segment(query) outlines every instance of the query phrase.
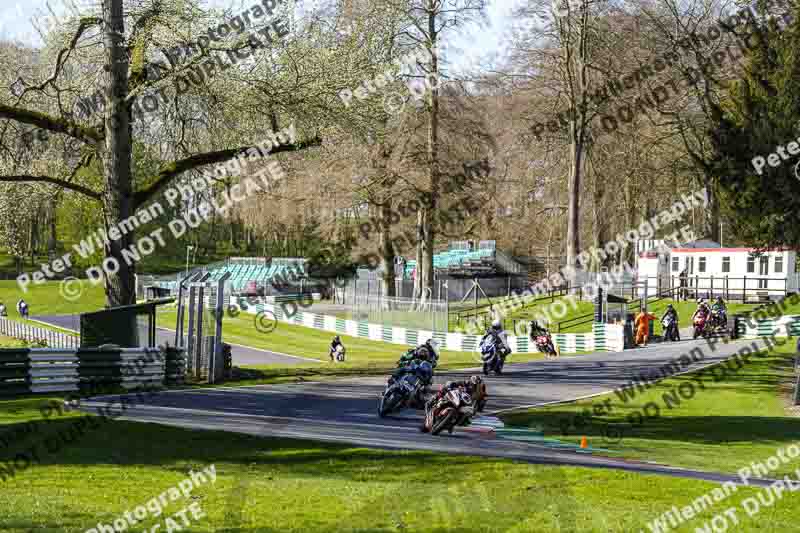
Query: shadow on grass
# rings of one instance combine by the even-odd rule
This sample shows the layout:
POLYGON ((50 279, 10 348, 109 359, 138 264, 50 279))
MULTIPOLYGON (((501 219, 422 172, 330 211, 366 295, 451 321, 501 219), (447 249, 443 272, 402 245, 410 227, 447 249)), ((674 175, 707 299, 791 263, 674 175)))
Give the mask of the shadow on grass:
MULTIPOLYGON (((338 478, 356 482, 365 480, 393 482, 399 479, 422 482, 440 482, 437 472, 447 467, 468 468, 472 471, 481 472, 486 459, 438 454, 421 451, 383 451, 336 444, 304 441, 282 438, 268 438, 218 431, 185 429, 155 424, 113 420, 79 432, 75 432, 76 420, 85 417, 37 422, 36 428, 4 449, 0 443, 0 461, 7 462, 34 446, 38 448, 39 461, 22 470, 73 465, 156 466, 185 475, 187 465, 198 469, 201 465, 222 464, 244 469, 265 468, 277 476, 284 473, 299 476, 338 478)), ((22 424, 10 424, 3 427, 9 431, 22 424)), ((491 476, 491 469, 486 469, 485 474, 491 476)), ((3 477, 0 469, 0 486, 3 477)))
POLYGON ((584 436, 619 442, 627 438, 715 445, 730 443, 793 443, 800 434, 800 418, 783 416, 779 396, 787 390, 787 380, 792 378, 793 357, 787 353, 774 353, 769 356, 751 360, 747 365, 738 368, 729 362, 716 365, 716 375, 707 370, 700 377, 695 373, 669 378, 649 386, 633 389, 633 397, 616 393, 572 403, 502 415, 502 419, 509 425, 540 428, 547 437, 584 436))

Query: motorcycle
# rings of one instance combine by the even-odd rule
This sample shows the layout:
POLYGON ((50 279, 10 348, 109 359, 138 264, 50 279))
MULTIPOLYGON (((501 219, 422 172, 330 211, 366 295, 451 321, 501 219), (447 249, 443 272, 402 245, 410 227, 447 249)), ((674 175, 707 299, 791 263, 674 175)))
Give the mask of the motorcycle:
POLYGON ((693 339, 697 339, 698 336, 702 336, 703 338, 707 338, 710 332, 708 331, 709 327, 708 319, 706 315, 698 315, 694 320, 694 326, 693 339))
POLYGON ((495 345, 493 345, 482 349, 483 369, 483 373, 488 376, 490 372, 494 372, 498 375, 502 374, 503 367, 505 362, 506 354, 501 354, 499 348, 495 345))
POLYGON ((664 339, 668 341, 679 341, 680 339, 677 323, 673 315, 666 315, 662 321, 662 326, 664 339))
POLYGON ((410 373, 404 375, 398 380, 388 386, 382 395, 380 400, 378 414, 382 418, 391 413, 416 404, 425 386, 419 376, 410 373))
POLYGON ((535 337, 535 343, 538 351, 545 354, 545 358, 558 357, 559 353, 554 344, 550 335, 548 333, 543 335, 539 335, 535 337))
POLYGON ((346 351, 343 345, 339 344, 337 347, 334 354, 335 358, 336 361, 340 362, 344 362, 345 360, 345 353, 346 351))
POLYGON ((425 425, 432 435, 437 435, 446 429, 451 434, 456 425, 467 425, 475 413, 473 406, 473 398, 464 390, 459 388, 448 391, 430 410, 426 415, 425 425))
POLYGON ((483 362, 483 373, 488 376, 490 372, 494 371, 498 375, 501 375, 507 354, 502 352, 498 344, 498 339, 491 335, 482 340, 480 347, 481 353, 481 358, 483 362))
POLYGON ((711 317, 711 326, 712 330, 727 329, 727 318, 722 310, 713 310, 711 317))

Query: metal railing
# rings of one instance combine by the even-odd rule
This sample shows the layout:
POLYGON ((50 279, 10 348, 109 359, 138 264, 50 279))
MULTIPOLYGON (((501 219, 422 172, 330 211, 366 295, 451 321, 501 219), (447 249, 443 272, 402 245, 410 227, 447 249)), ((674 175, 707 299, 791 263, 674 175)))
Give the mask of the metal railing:
POLYGON ((49 347, 58 348, 78 348, 80 345, 80 337, 63 333, 49 329, 18 322, 4 318, 0 318, 0 334, 9 337, 34 343, 39 343, 49 347))

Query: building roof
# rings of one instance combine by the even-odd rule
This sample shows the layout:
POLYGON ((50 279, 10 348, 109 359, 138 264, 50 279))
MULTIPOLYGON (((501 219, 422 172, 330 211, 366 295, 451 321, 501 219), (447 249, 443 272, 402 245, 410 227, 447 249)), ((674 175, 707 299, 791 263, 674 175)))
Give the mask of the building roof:
POLYGON ((672 252, 692 253, 699 252, 711 252, 732 253, 736 252, 743 253, 768 252, 773 252, 792 251, 790 248, 772 248, 762 249, 751 247, 732 247, 724 248, 720 247, 712 248, 699 248, 683 247, 681 248, 672 248, 672 252))

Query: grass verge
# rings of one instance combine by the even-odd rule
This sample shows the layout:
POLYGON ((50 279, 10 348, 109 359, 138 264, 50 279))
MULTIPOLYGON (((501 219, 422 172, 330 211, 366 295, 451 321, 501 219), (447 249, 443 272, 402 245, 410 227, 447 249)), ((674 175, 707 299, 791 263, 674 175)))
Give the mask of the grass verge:
MULTIPOLYGON (((207 516, 192 522, 186 532, 393 532, 627 532, 646 529, 645 524, 673 505, 685 505, 718 485, 706 482, 607 470, 534 465, 496 459, 411 451, 384 451, 288 439, 266 438, 211 431, 196 431, 144 423, 110 421, 62 446, 57 454, 42 454, 40 462, 1 483, 0 530, 9 533, 86 531, 101 522, 106 524, 147 503, 194 472, 215 465, 216 482, 208 480, 188 496, 167 504, 159 518, 149 514, 131 530, 148 532, 156 523, 166 532, 164 521, 194 501, 207 516), (423 495, 409 504, 409 495, 423 495)), ((800 515, 800 510, 785 497, 769 509, 769 516, 741 517, 744 531, 767 526, 774 531, 792 531, 800 515)), ((39 419, 39 406, 45 399, 0 401, 0 433, 24 422, 39 419)), ((697 524, 756 491, 746 487, 733 494, 725 504, 700 514, 697 524)), ((0 461, 7 461, 18 448, 43 435, 36 433, 6 449, 0 448, 0 461)), ((47 422, 47 431, 54 432, 76 422, 65 417, 47 422)))
MULTIPOLYGON (((761 352, 761 356, 752 358, 736 371, 734 363, 717 365, 721 370, 687 374, 663 380, 631 398, 622 394, 612 393, 573 403, 559 405, 501 416, 507 423, 517 426, 541 427, 545 433, 572 442, 578 442, 585 434, 593 445, 616 452, 614 456, 654 461, 670 465, 716 471, 735 472, 753 460, 764 459, 775 454, 777 449, 797 441, 800 434, 800 418, 791 415, 787 410, 788 385, 793 375, 794 338, 771 352, 761 352), (635 412, 643 412, 647 404, 658 405, 658 415, 644 419, 639 425, 635 412), (604 415, 581 416, 581 413, 593 413, 596 405, 611 405, 604 415), (689 391, 689 383, 695 389, 695 396, 677 396, 678 404, 674 400, 674 393, 680 390, 689 391)), ((793 472, 799 466, 798 462, 774 474, 793 472)), ((649 413, 657 412, 651 406, 649 413)))
MULTIPOLYGON (((342 341, 347 349, 346 362, 332 365, 328 357, 329 345, 335 333, 282 322, 271 333, 263 333, 255 328, 255 315, 243 313, 235 317, 226 316, 223 320, 224 341, 287 354, 321 360, 323 364, 332 366, 335 372, 376 373, 391 369, 408 347, 402 345, 353 337, 341 334, 342 341)), ((479 359, 477 353, 469 352, 442 350, 438 370, 479 366, 479 359)), ((158 323, 160 327, 173 328, 176 322, 176 312, 164 310, 158 314, 158 323)), ((538 353, 512 354, 508 362, 523 362, 541 359, 542 355, 538 353)), ((290 372, 295 370, 306 372, 310 370, 309 364, 286 370, 290 372)), ((427 339, 420 338, 420 344, 427 339)), ((311 362, 312 366, 320 366, 311 362)))

